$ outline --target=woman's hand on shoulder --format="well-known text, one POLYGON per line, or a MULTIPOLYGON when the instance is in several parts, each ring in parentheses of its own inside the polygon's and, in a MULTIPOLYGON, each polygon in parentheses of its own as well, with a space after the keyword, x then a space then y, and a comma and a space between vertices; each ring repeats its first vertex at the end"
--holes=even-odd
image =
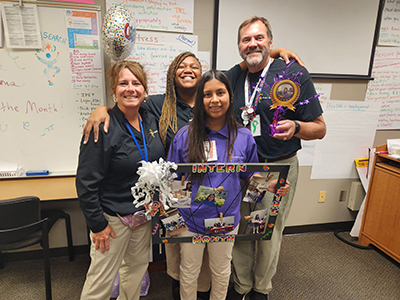
POLYGON ((99 125, 104 122, 104 132, 106 133, 108 132, 110 117, 108 113, 110 109, 109 107, 105 106, 98 106, 92 113, 89 117, 87 121, 83 130, 84 140, 83 144, 84 143, 85 145, 89 141, 90 133, 93 129, 94 135, 94 142, 97 143, 99 136, 99 125))

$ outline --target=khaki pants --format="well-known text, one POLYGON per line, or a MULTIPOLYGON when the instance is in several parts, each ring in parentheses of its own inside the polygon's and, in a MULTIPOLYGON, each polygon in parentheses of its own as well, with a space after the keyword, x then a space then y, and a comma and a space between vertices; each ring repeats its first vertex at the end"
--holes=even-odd
MULTIPOLYGON (((282 237, 286 219, 290 211, 296 188, 298 175, 298 160, 296 156, 287 159, 275 162, 273 163, 290 163, 290 168, 288 178, 290 185, 290 189, 288 194, 282 198, 279 210, 271 240, 263 241, 244 241, 235 243, 233 251, 233 278, 236 291, 242 295, 252 290, 265 294, 269 293, 272 289, 272 279, 276 272, 277 268, 282 237), (258 254, 254 251, 258 242, 258 254), (254 258, 257 254, 255 265, 254 258)), ((250 215, 250 207, 249 203, 242 202, 241 207, 241 220, 239 232, 243 233, 247 225, 247 221, 243 219, 243 216, 250 215)), ((261 203, 257 204, 254 210, 266 209, 270 209, 273 197, 272 193, 267 192, 261 203)), ((276 175, 272 178, 276 179, 276 175)))
MULTIPOLYGON (((180 243, 172 243, 170 244, 165 244, 166 257, 167 269, 167 274, 177 281, 181 280, 180 279, 180 243)), ((211 275, 209 265, 208 252, 204 251, 203 257, 203 261, 197 283, 197 291, 204 292, 208 292, 210 289, 211 275)))
POLYGON ((110 250, 102 254, 99 250, 95 250, 95 246, 92 242, 90 251, 91 261, 90 267, 87 274, 81 296, 81 300, 109 300, 112 293, 113 284, 118 272, 120 273, 120 287, 119 300, 139 300, 140 296, 141 286, 142 279, 148 266, 151 234, 151 221, 136 228, 132 229, 122 223, 118 217, 111 216, 104 214, 110 225, 117 237, 115 239, 110 236, 110 250))
MULTIPOLYGON (((215 242, 211 243, 205 244, 180 243, 181 253, 180 276, 180 294, 181 300, 197 300, 197 282, 202 264, 204 251, 208 251, 209 265, 211 272, 211 287, 210 300, 218 300, 225 299, 226 297, 231 271, 231 266, 233 242, 215 242)), ((197 236, 198 234, 187 231, 179 235, 182 236, 197 236)), ((236 234, 238 231, 238 225, 234 230, 226 234, 236 234)))

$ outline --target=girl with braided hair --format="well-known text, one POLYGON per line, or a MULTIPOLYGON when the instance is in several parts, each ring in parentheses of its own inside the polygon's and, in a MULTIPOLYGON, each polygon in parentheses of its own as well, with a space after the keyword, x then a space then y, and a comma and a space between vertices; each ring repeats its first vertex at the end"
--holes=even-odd
POLYGON ((159 120, 159 131, 161 139, 167 150, 173 137, 178 130, 189 122, 193 118, 192 109, 194 105, 197 86, 199 80, 201 76, 201 64, 195 55, 190 52, 183 52, 177 56, 168 68, 166 86, 166 93, 162 95, 157 95, 151 96, 145 101, 148 107, 159 120))

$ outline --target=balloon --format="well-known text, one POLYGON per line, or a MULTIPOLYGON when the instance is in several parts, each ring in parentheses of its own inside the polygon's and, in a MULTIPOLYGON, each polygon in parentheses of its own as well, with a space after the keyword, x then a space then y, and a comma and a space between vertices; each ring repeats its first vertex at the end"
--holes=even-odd
POLYGON ((135 22, 132 13, 126 9, 120 6, 113 6, 108 9, 103 19, 102 34, 102 45, 107 55, 114 61, 123 60, 131 54, 136 40, 136 31, 135 22))

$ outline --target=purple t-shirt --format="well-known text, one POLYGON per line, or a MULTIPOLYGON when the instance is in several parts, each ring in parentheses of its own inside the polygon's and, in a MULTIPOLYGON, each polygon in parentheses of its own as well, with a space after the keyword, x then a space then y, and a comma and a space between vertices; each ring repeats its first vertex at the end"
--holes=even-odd
MULTIPOLYGON (((234 223, 236 228, 240 220, 240 205, 242 197, 240 179, 247 179, 254 174, 250 172, 242 172, 226 173, 208 172, 203 178, 201 185, 197 182, 193 182, 191 208, 181 208, 179 211, 191 232, 203 234, 205 233, 204 219, 219 218, 219 213, 223 212, 223 217, 234 216, 234 223), (193 201, 196 195, 200 185, 214 188, 222 186, 228 193, 224 203, 222 207, 212 206, 202 203, 197 203, 193 201)), ((239 127, 232 154, 229 163, 258 163, 257 148, 253 137, 251 133, 247 128, 239 127)), ((188 148, 186 142, 188 134, 188 126, 184 126, 176 134, 172 142, 167 160, 177 163, 187 163, 188 148)), ((228 140, 228 130, 226 124, 221 130, 217 131, 210 130, 208 137, 211 142, 216 141, 217 160, 208 163, 227 163, 226 152, 228 140)))

